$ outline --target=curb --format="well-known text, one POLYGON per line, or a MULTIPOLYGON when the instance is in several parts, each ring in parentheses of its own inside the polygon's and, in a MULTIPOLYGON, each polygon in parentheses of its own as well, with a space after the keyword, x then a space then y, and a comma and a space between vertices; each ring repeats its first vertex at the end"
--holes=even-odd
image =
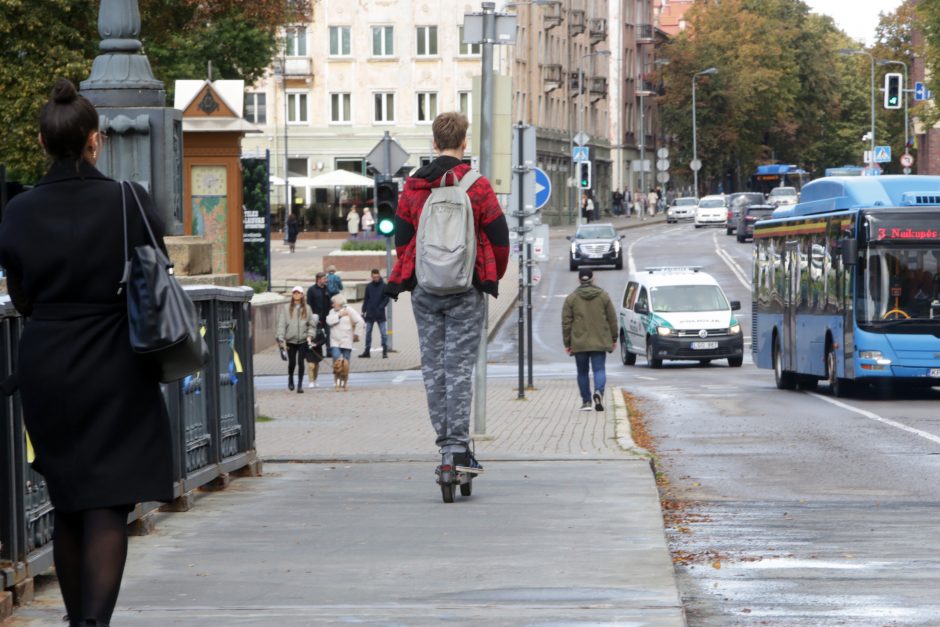
POLYGON ((624 388, 618 388, 619 392, 614 395, 613 405, 614 411, 614 425, 615 439, 619 447, 626 452, 636 456, 645 458, 648 460, 651 470, 655 476, 656 471, 654 458, 652 454, 644 448, 640 447, 633 441, 631 431, 631 424, 629 416, 629 412, 623 397, 624 388))

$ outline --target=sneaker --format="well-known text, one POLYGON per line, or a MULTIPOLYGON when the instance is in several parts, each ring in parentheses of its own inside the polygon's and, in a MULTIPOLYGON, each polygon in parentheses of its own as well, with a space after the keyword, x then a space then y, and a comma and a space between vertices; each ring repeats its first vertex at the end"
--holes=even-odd
POLYGON ((308 388, 313 388, 317 387, 317 384, 314 382, 312 381, 308 383, 308 388))
POLYGON ((592 403, 589 401, 585 401, 581 406, 579 410, 580 411, 589 411, 593 409, 592 403))
POLYGON ((601 392, 594 391, 593 397, 594 404, 594 409, 599 412, 604 411, 604 406, 603 408, 602 400, 603 396, 601 392))
POLYGON ((481 464, 476 459, 471 451, 468 450, 463 453, 454 453, 453 456, 454 465, 457 471, 473 474, 481 474, 484 470, 481 464))

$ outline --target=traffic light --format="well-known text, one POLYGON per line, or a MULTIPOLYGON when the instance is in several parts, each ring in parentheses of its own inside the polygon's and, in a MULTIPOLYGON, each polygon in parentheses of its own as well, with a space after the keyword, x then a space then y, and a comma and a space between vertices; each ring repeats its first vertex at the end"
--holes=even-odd
POLYGON ((884 107, 887 109, 900 109, 902 106, 902 73, 886 73, 884 79, 884 107))
POLYGON ((398 201, 398 184, 394 180, 390 179, 377 179, 375 188, 376 228, 378 234, 388 237, 394 236, 395 226, 395 216, 397 211, 398 201))
POLYGON ((583 190, 591 189, 592 185, 591 161, 583 161, 577 163, 578 181, 578 187, 583 190))

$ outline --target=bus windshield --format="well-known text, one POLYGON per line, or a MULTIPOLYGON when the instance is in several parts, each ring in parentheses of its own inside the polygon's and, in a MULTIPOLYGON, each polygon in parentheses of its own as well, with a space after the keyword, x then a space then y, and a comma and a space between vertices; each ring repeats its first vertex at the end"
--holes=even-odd
POLYGON ((675 286, 652 287, 651 292, 651 309, 655 312, 669 312, 673 311, 686 312, 701 312, 726 310, 730 307, 723 293, 717 285, 679 285, 675 286))
POLYGON ((940 251, 933 247, 918 246, 904 247, 883 247, 875 245, 867 249, 860 271, 857 293, 859 323, 878 323, 897 320, 940 320, 940 251))

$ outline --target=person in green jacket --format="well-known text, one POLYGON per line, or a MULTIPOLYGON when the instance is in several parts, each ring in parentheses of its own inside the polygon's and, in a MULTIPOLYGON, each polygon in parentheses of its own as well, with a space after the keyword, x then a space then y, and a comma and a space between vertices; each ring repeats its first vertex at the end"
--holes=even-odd
POLYGON ((575 357, 577 369, 577 379, 582 402, 580 411, 590 411, 592 407, 597 411, 604 411, 603 401, 606 382, 605 355, 615 349, 618 336, 618 324, 615 309, 607 292, 593 284, 593 272, 589 269, 581 269, 578 276, 580 284, 566 299, 562 311, 562 326, 564 346, 567 354, 575 357), (594 372, 594 394, 590 392, 589 369, 594 372))
POLYGON ((295 365, 298 369, 297 393, 304 393, 302 381, 304 372, 304 350, 313 344, 318 322, 318 317, 305 302, 303 287, 295 286, 292 290, 290 303, 280 310, 277 321, 277 330, 276 341, 281 350, 286 349, 288 360, 288 390, 295 390, 294 379, 295 365))

